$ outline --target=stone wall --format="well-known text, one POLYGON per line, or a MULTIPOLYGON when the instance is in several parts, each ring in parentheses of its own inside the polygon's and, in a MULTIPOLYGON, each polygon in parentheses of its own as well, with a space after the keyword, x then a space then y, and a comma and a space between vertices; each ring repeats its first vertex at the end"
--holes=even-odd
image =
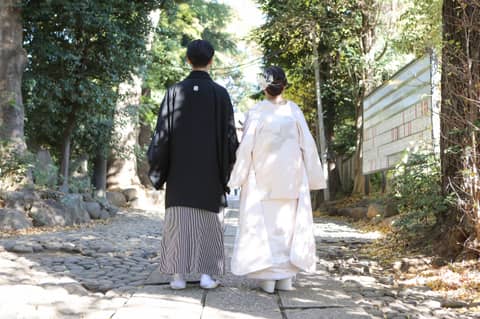
POLYGON ((6 192, 0 193, 0 231, 12 231, 34 227, 50 226, 69 226, 77 224, 87 223, 96 219, 105 219, 114 216, 119 209, 104 199, 95 199, 87 194, 66 194, 54 191, 42 191, 24 190, 22 191, 6 192))

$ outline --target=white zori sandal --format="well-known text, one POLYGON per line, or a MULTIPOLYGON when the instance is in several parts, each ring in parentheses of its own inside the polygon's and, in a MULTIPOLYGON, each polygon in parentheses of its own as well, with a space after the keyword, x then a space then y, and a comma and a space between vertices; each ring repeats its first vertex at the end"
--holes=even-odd
POLYGON ((170 282, 170 287, 175 290, 179 290, 187 288, 186 287, 186 282, 182 275, 180 274, 174 274, 173 279, 174 280, 170 282))
POLYGON ((292 282, 292 278, 285 278, 287 279, 278 280, 276 283, 276 289, 280 290, 289 291, 293 290, 292 282))
POLYGON ((200 287, 204 289, 212 289, 216 288, 220 284, 219 281, 212 279, 211 275, 203 274, 201 276, 200 283, 200 287))
POLYGON ((274 293, 275 287, 275 280, 263 280, 260 284, 260 288, 264 291, 268 293, 274 293))

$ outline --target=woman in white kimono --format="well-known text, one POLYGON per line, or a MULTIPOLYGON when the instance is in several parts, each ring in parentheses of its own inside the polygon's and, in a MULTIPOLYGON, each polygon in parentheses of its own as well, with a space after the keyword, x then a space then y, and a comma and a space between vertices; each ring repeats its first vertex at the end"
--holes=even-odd
POLYGON ((292 279, 299 271, 314 272, 316 266, 315 245, 310 194, 310 189, 321 189, 326 187, 321 165, 316 146, 300 108, 294 103, 283 98, 282 93, 287 83, 284 71, 278 67, 269 67, 263 73, 265 99, 253 107, 248 113, 245 123, 242 141, 237 152, 237 159, 229 183, 230 188, 241 187, 239 227, 235 243, 232 261, 232 272, 236 275, 246 275, 247 277, 261 280, 261 289, 272 294, 275 289, 292 290, 292 279))

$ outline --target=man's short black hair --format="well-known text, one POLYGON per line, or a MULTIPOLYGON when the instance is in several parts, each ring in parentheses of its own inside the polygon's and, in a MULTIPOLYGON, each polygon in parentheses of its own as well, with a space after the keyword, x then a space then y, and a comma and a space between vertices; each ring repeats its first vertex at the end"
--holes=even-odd
POLYGON ((204 40, 194 40, 188 45, 187 50, 187 56, 190 61, 194 67, 205 67, 210 62, 214 55, 215 51, 212 45, 208 41, 204 40))

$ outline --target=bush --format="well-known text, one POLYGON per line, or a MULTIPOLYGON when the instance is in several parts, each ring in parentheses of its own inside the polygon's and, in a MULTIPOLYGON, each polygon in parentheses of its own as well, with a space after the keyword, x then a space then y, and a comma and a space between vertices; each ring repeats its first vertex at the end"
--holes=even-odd
POLYGON ((0 141, 0 188, 12 186, 15 184, 21 184, 25 182, 25 178, 29 173, 30 169, 33 167, 34 159, 34 155, 27 151, 23 151, 17 148, 16 145, 0 141))
POLYGON ((94 187, 91 182, 91 179, 89 178, 71 177, 69 181, 69 192, 72 193, 85 193, 92 194, 94 190, 94 187))
POLYGON ((46 166, 40 166, 38 160, 36 160, 32 172, 34 180, 35 185, 40 187, 44 187, 53 189, 56 188, 58 181, 59 168, 53 164, 49 164, 46 166))
POLYGON ((423 146, 419 146, 406 151, 400 163, 395 167, 391 192, 397 203, 400 215, 398 221, 395 225, 397 230, 407 236, 416 237, 423 235, 437 223, 437 217, 448 209, 450 198, 442 196, 441 181, 440 163, 438 158, 430 148, 423 146))

